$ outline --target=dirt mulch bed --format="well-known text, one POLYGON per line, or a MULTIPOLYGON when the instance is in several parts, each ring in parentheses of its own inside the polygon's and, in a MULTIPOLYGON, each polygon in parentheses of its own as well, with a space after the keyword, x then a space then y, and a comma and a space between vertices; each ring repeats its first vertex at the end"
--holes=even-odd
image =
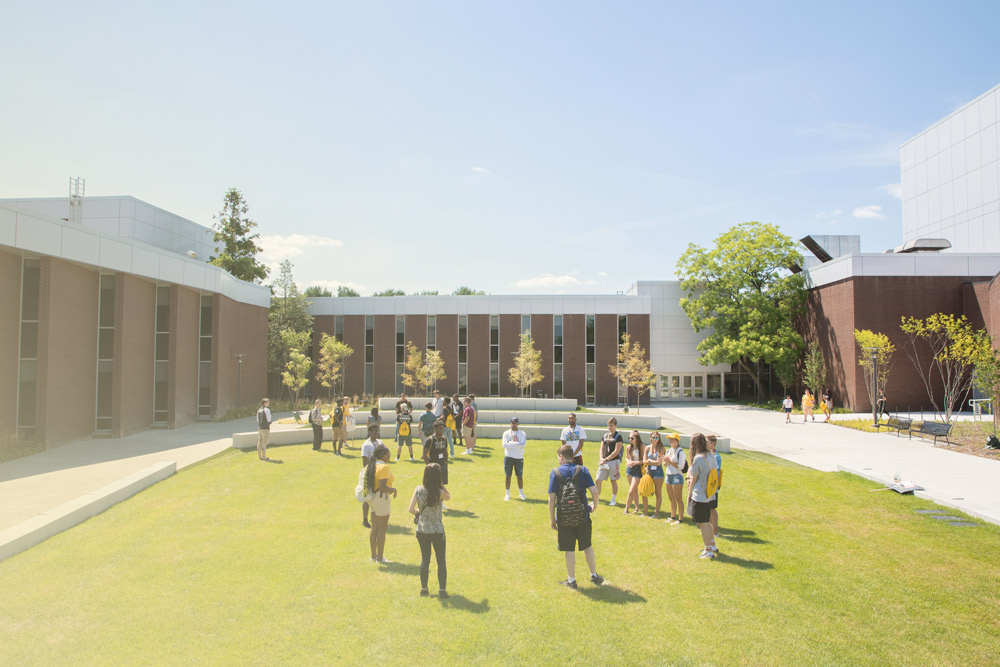
POLYGON ((1000 450, 988 449, 984 446, 989 436, 993 434, 993 425, 989 422, 959 422, 955 424, 949 439, 952 444, 948 444, 939 439, 936 446, 946 450, 996 460, 1000 460, 1000 450))

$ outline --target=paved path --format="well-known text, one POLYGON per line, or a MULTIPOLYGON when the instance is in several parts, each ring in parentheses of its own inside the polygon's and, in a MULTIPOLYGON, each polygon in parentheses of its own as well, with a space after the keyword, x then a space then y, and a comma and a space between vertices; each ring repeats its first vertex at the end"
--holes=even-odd
POLYGON ((896 471, 904 479, 925 487, 926 491, 918 494, 946 506, 950 506, 989 522, 1000 524, 1000 461, 939 449, 923 439, 900 437, 890 433, 872 434, 817 422, 803 423, 801 415, 793 415, 793 424, 784 424, 784 414, 740 405, 712 403, 679 405, 673 404, 653 404, 647 411, 661 414, 665 422, 690 433, 693 427, 730 438, 733 447, 764 452, 822 471, 846 470, 884 484, 892 483, 896 471))

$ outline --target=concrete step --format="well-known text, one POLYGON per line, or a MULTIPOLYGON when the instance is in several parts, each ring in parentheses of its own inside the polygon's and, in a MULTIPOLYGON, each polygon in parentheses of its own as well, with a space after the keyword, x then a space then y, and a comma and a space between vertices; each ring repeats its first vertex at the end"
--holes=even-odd
MULTIPOLYGON (((638 415, 587 413, 575 412, 578 425, 586 429, 597 428, 602 432, 606 429, 608 419, 612 416, 616 418, 619 430, 643 429, 652 430, 661 427, 661 417, 657 415, 638 415)), ((516 416, 521 424, 556 425, 567 426, 567 412, 508 410, 485 410, 481 409, 478 416, 481 423, 509 424, 510 419, 516 416)))
MULTIPOLYGON (((476 402, 479 411, 488 410, 529 410, 570 412, 576 410, 577 402, 573 399, 545 399, 501 397, 477 397, 476 402)), ((393 411, 399 397, 379 398, 379 412, 393 411)), ((408 396, 408 400, 412 403, 414 412, 422 412, 425 404, 433 400, 428 397, 416 397, 408 396)))

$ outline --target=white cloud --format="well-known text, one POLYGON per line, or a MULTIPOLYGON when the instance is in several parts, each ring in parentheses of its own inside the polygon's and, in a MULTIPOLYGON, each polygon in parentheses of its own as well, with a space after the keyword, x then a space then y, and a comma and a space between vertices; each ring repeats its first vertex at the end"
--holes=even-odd
POLYGON ((843 212, 839 209, 835 209, 830 211, 822 211, 814 215, 813 221, 817 224, 824 223, 828 226, 833 226, 839 224, 839 218, 843 212))
POLYGON ((293 234, 288 236, 274 235, 260 237, 261 252, 262 258, 266 261, 278 261, 303 255, 306 249, 317 247, 340 247, 344 245, 341 240, 314 235, 293 234))
POLYGON ((873 219, 881 220, 886 218, 885 214, 881 213, 882 207, 878 205, 869 205, 865 206, 859 207, 853 211, 854 218, 873 219))
POLYGON ((521 288, 541 288, 564 287, 597 284, 593 280, 582 280, 572 275, 562 275, 558 276, 546 273, 529 278, 525 278, 517 281, 512 285, 521 288))
POLYGON ((894 184, 889 184, 878 187, 877 190, 882 191, 897 199, 901 199, 902 195, 901 183, 892 183, 894 184))
POLYGON ((601 271, 599 271, 597 275, 603 277, 607 276, 608 275, 607 272, 601 271))
POLYGON ((471 171, 478 174, 486 174, 490 173, 490 170, 484 167, 480 166, 476 166, 471 168, 471 171))

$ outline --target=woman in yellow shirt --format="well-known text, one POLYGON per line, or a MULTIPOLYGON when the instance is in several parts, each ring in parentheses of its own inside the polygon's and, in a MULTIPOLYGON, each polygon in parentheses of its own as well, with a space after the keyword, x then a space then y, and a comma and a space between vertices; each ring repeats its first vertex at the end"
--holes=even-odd
POLYGON ((801 405, 804 417, 804 422, 809 421, 811 416, 814 422, 813 407, 815 403, 815 400, 810 390, 806 389, 804 394, 802 397, 801 405))
POLYGON ((397 491, 393 486, 394 476, 391 472, 389 464, 390 450, 383 444, 379 444, 375 448, 366 470, 365 483, 366 488, 373 490, 374 495, 370 503, 371 511, 371 523, 370 538, 371 560, 382 564, 390 563, 384 557, 384 548, 391 507, 391 498, 396 497, 397 491))

